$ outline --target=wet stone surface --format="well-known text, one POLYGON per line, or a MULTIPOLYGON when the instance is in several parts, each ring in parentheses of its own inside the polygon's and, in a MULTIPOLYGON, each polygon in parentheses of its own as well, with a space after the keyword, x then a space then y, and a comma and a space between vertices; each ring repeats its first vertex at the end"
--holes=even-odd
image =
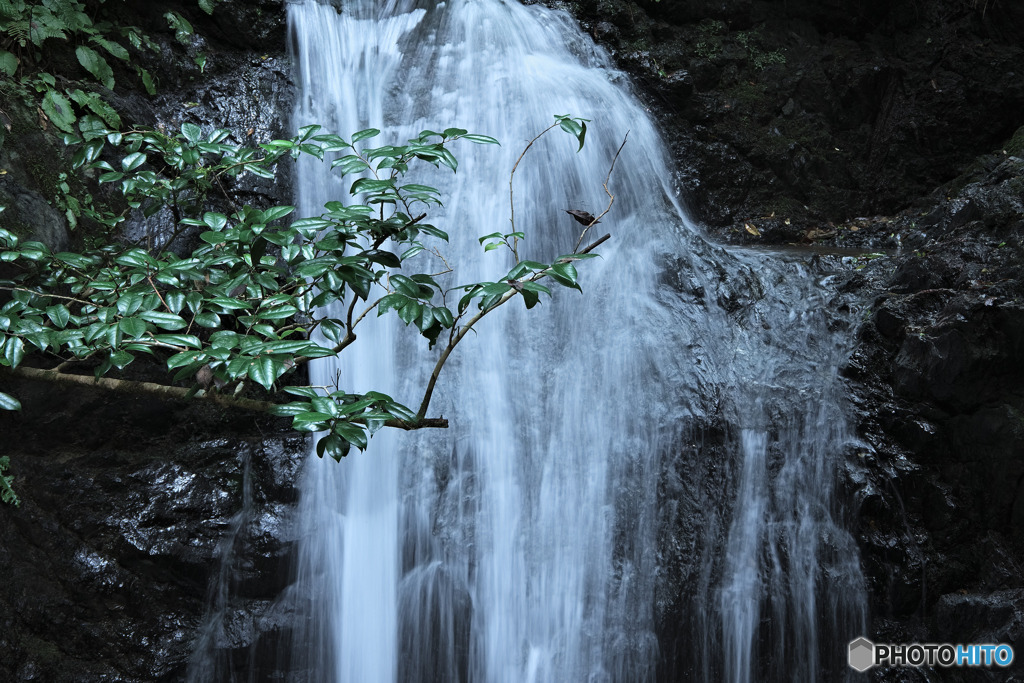
MULTIPOLYGON (((198 628, 207 618, 210 586, 217 578, 227 536, 247 563, 233 569, 236 583, 244 588, 232 609, 254 620, 283 589, 291 543, 290 511, 297 498, 296 479, 308 449, 305 438, 281 430, 284 425, 197 408, 105 396, 86 391, 54 393, 29 385, 18 387, 24 411, 0 417, 22 506, 0 508, 0 571, 8 578, 0 592, 1 679, 12 680, 69 681, 112 680, 134 681, 181 680, 195 644, 198 628)), ((248 646, 259 633, 252 629, 238 633, 236 646, 248 646)))

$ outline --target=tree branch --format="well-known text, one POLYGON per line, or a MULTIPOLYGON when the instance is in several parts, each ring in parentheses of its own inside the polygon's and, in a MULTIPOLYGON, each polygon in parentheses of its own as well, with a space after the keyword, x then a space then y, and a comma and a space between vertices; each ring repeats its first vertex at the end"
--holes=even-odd
MULTIPOLYGON (((481 310, 463 326, 459 330, 447 345, 433 368, 432 372, 417 414, 417 421, 422 421, 429 407, 433 392, 441 371, 452 351, 480 319, 505 303, 519 293, 518 289, 510 287, 508 291, 489 308, 481 310)), ((581 251, 573 253, 589 253, 610 238, 611 234, 606 234, 581 251)), ((536 281, 547 276, 547 271, 541 271, 533 275, 529 280, 536 281)))
MULTIPOLYGON (((206 392, 189 395, 191 389, 149 382, 89 376, 21 366, 16 368, 0 368, 0 373, 29 380, 53 382, 58 384, 96 388, 127 395, 144 395, 166 400, 187 401, 207 401, 228 408, 267 413, 279 404, 268 401, 262 401, 224 394, 206 392)), ((444 418, 418 418, 411 421, 396 419, 387 420, 383 426, 408 430, 414 430, 424 428, 448 428, 448 420, 444 418)), ((364 424, 365 420, 357 417, 350 422, 357 424, 364 424)))
POLYGON ((39 292, 32 289, 22 287, 0 286, 0 290, 15 292, 18 291, 33 294, 40 297, 55 298, 80 304, 84 306, 92 306, 96 305, 95 303, 73 297, 70 297, 47 292, 39 292))

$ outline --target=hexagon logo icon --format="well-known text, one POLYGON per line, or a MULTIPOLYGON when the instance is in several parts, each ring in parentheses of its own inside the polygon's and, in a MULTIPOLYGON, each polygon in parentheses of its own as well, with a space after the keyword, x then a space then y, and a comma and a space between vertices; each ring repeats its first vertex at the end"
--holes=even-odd
POLYGON ((870 641, 863 637, 860 637, 849 643, 848 659, 848 663, 850 667, 859 672, 865 672, 874 665, 874 644, 870 641))

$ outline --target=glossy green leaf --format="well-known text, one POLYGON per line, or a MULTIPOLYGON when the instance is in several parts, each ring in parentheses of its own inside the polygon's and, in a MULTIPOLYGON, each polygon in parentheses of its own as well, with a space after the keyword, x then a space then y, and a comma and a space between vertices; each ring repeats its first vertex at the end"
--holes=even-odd
POLYGON ((16 73, 19 63, 18 59, 11 53, 5 50, 0 50, 0 74, 10 77, 16 73))
POLYGON ((63 94, 51 89, 47 91, 42 100, 41 104, 41 108, 48 118, 61 130, 69 133, 73 132, 73 125, 76 119, 71 104, 63 94))
POLYGON ((218 328, 221 324, 221 320, 218 314, 211 312, 202 312, 194 315, 194 319, 195 323, 203 327, 210 328, 218 328))
POLYGON ((134 314, 142 307, 144 300, 144 296, 138 293, 128 293, 119 298, 116 305, 118 313, 124 316, 128 316, 134 314))
POLYGON ((120 320, 118 324, 123 333, 130 338, 137 339, 143 336, 147 329, 146 322, 137 317, 127 317, 120 320))
POLYGON ((137 73, 139 76, 147 93, 151 96, 156 94, 156 84, 151 74, 144 68, 138 65, 134 65, 137 73))
POLYGON ((362 192, 371 193, 378 193, 387 190, 393 190, 395 187, 395 182, 392 180, 379 180, 364 178, 360 178, 352 183, 350 190, 350 194, 355 195, 362 192))
POLYGON ((186 294, 179 290, 164 293, 164 300, 172 313, 180 313, 186 302, 186 294))
POLYGON ((101 83, 108 89, 114 89, 114 77, 112 69, 105 59, 90 47, 82 45, 76 48, 76 55, 80 64, 101 83))
POLYGON ((275 206, 263 211, 262 222, 268 223, 291 214, 295 210, 295 206, 275 206))
POLYGON ((61 329, 66 327, 70 319, 70 313, 66 306, 62 304, 47 307, 46 313, 55 326, 61 329))
POLYGON ((449 309, 445 307, 438 307, 433 310, 433 317, 445 328, 451 328, 454 324, 454 319, 453 315, 449 309))
POLYGON ((268 356, 258 356, 252 360, 247 370, 248 377, 270 391, 277 378, 281 376, 288 369, 283 362, 268 356))
POLYGON ((500 145, 499 141, 493 137, 475 134, 461 134, 461 139, 470 141, 479 144, 495 144, 500 145))
POLYGON ((358 132, 353 135, 351 140, 353 144, 356 142, 374 137, 380 134, 380 130, 374 128, 370 128, 358 132))
POLYGON ((202 342, 196 335, 172 334, 157 334, 152 337, 153 341, 172 345, 190 347, 196 349, 202 348, 202 342))
POLYGON ((551 293, 550 289, 545 286, 535 282, 526 281, 522 283, 522 286, 525 291, 536 293, 540 293, 542 292, 550 295, 551 293))
POLYGON ((181 131, 183 135, 189 143, 194 144, 198 143, 202 138, 202 133, 201 129, 198 125, 191 123, 184 123, 181 128, 181 131))
POLYGON ((326 319, 321 321, 319 329, 325 338, 337 344, 341 342, 345 335, 345 330, 340 321, 335 321, 326 319))
POLYGON ((123 369, 134 360, 134 356, 124 349, 120 349, 110 354, 110 361, 113 366, 119 369, 123 369))
POLYGON ((94 35, 90 37, 91 41, 100 46, 110 54, 116 58, 123 61, 129 60, 129 53, 123 46, 106 38, 101 35, 94 35))
POLYGON ((577 280, 578 274, 576 268, 570 263, 556 263, 551 268, 551 272, 561 276, 571 284, 575 284, 577 280))
POLYGON ((20 410, 22 406, 19 400, 8 394, 0 392, 0 409, 5 410, 20 410))
POLYGON ((424 306, 418 302, 410 299, 403 307, 398 310, 398 316, 405 324, 409 324, 420 317, 424 306))
POLYGON ((425 333, 430 328, 434 325, 434 316, 432 307, 428 306, 423 306, 423 309, 419 317, 417 324, 421 332, 425 333))
POLYGON ((338 461, 347 456, 350 449, 350 443, 346 440, 335 434, 331 434, 321 438, 317 443, 316 448, 317 455, 322 458, 327 455, 338 461))
POLYGON ((305 428, 306 430, 313 431, 324 428, 329 421, 333 419, 331 415, 315 411, 303 413, 294 416, 293 425, 296 429, 301 429, 305 428))
POLYGON ((332 431, 344 440, 362 450, 366 448, 367 444, 367 438, 365 430, 361 426, 345 422, 336 422, 332 431))
POLYGON ((137 169, 147 161, 147 156, 140 152, 135 152, 124 157, 121 162, 122 169, 126 172, 132 171, 137 169))
POLYGON ((304 413, 310 412, 309 409, 310 404, 306 402, 293 402, 286 404, 279 404, 269 409, 269 413, 280 416, 295 416, 304 413))
POLYGON ((332 161, 331 168, 339 168, 343 175, 354 173, 358 173, 370 167, 362 158, 355 155, 349 155, 332 161))
POLYGON ((310 398, 317 397, 321 395, 315 388, 307 386, 291 386, 283 388, 283 391, 290 394, 310 398))
POLYGON ((139 317, 163 329, 170 330, 177 330, 187 327, 187 323, 181 316, 170 313, 158 311, 145 311, 139 314, 139 317))
POLYGON ((11 367, 16 367, 23 361, 25 354, 25 350, 24 343, 20 337, 8 337, 3 347, 3 357, 11 367))

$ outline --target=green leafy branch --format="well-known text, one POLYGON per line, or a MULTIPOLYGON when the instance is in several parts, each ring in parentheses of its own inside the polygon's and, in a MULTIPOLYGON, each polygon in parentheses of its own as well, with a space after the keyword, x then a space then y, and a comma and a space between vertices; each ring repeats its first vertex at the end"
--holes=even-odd
MULTIPOLYGON (((137 244, 112 243, 79 252, 53 252, 40 242, 22 242, 12 233, 0 229, 0 261, 11 275, 0 282, 9 299, 0 308, 0 368, 23 377, 180 399, 208 400, 229 407, 290 416, 295 430, 327 432, 317 443, 318 454, 341 459, 353 445, 363 450, 370 435, 382 426, 410 429, 447 426, 446 419, 425 417, 437 378, 451 352, 481 318, 520 293, 529 309, 550 289, 538 281, 547 277, 559 285, 579 289, 574 261, 592 257, 591 251, 608 237, 551 263, 520 261, 500 280, 445 289, 427 272, 396 273, 427 248, 423 239, 447 240, 447 234, 412 209, 441 204, 437 189, 402 180, 415 162, 456 170, 458 162, 448 147, 457 140, 496 145, 496 139, 452 127, 440 133, 426 130, 404 144, 369 147, 364 143, 380 134, 376 128, 360 131, 347 140, 307 125, 293 138, 251 147, 228 144, 226 129, 208 131, 187 122, 179 131, 115 130, 93 115, 79 120, 79 135, 66 137, 75 146, 74 165, 100 172, 99 182, 116 185, 130 207, 147 216, 169 206, 178 229, 137 244), (336 387, 294 386, 295 372, 310 360, 339 354, 356 339, 357 329, 374 309, 379 317, 393 310, 406 325, 414 324, 432 348, 445 329, 448 337, 416 413, 382 393, 353 394, 336 387), (356 176, 349 186, 350 202, 328 201, 319 215, 292 220, 293 206, 239 207, 230 213, 205 210, 216 193, 236 207, 230 188, 244 173, 274 179, 279 161, 305 154, 326 161, 343 176, 356 176), (167 385, 112 377, 140 357, 155 359, 171 376, 167 385), (254 392, 272 395, 280 391, 294 398, 285 404, 249 396, 254 392), (446 306, 445 296, 454 289, 464 292, 455 312, 446 306), (347 303, 342 316, 331 314, 331 302, 347 303), (187 254, 182 241, 193 245, 187 254)), ((126 217, 89 209, 91 218, 115 229, 126 217)), ((17 398, 0 393, 0 408, 20 409, 17 398)))

